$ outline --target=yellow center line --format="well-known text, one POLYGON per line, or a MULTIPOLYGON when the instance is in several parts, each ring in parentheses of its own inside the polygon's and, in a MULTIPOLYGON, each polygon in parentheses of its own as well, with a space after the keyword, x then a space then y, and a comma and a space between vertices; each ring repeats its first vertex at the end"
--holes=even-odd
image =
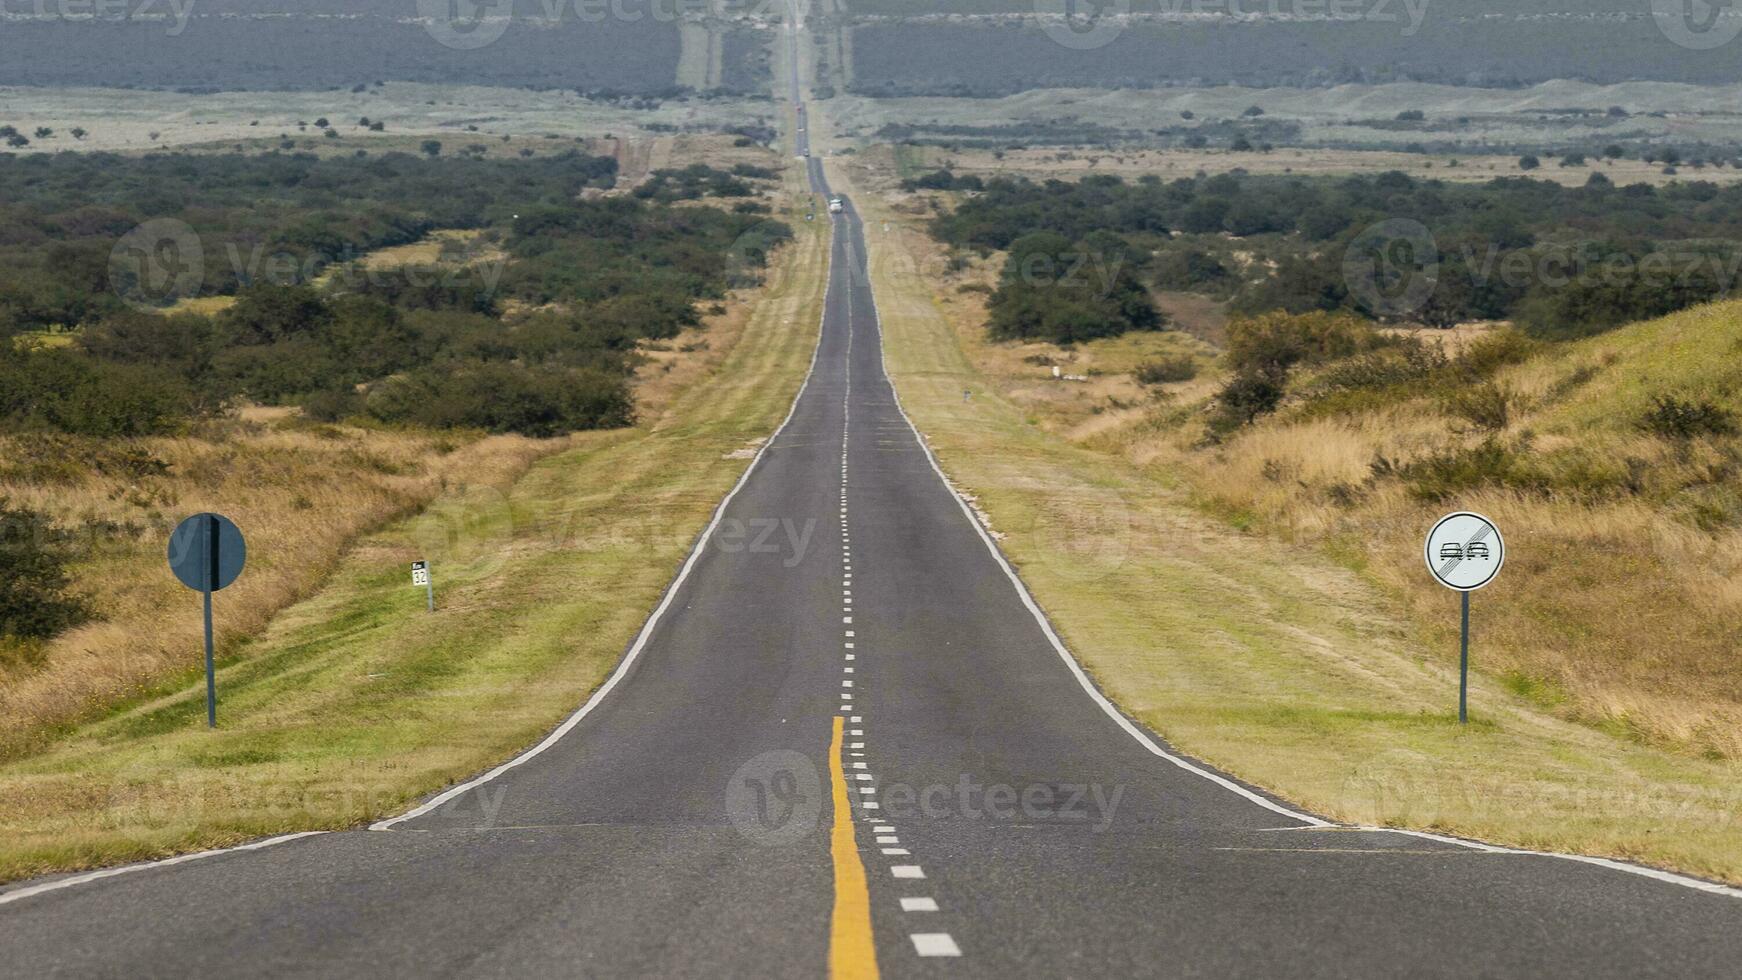
POLYGON ((879 976, 872 937, 867 878, 858 850, 843 763, 844 718, 835 715, 829 753, 829 762, 833 807, 831 850, 834 875, 834 903, 830 931, 829 973, 832 980, 876 980, 879 976))

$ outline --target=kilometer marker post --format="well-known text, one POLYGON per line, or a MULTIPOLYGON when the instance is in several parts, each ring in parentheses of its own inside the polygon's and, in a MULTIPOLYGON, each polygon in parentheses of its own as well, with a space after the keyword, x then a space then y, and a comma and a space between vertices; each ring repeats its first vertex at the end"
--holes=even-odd
POLYGON ((1485 586, 1495 578, 1504 562, 1505 550, 1504 540, 1497 526, 1486 517, 1470 512, 1456 512, 1442 517, 1430 531, 1424 544, 1424 559, 1430 571, 1441 584, 1461 593, 1459 717, 1460 724, 1467 724, 1470 617, 1470 593, 1485 586))

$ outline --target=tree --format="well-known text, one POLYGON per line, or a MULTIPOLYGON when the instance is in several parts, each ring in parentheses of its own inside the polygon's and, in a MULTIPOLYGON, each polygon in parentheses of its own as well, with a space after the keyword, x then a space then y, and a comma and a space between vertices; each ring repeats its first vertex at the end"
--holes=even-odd
POLYGON ((81 140, 88 135, 88 131, 81 127, 74 127, 69 131, 75 140, 81 140))
POLYGON ((7 138, 7 144, 12 147, 17 148, 22 148, 30 145, 30 139, 20 134, 15 133, 7 138))
POLYGON ((73 592, 67 567, 75 557, 71 548, 71 535, 54 525, 47 516, 24 507, 13 507, 7 499, 0 496, 0 637, 40 641, 91 618, 85 598, 73 592))
POLYGON ((1242 112, 1242 115, 1246 117, 1257 117, 1265 114, 1265 110, 1261 107, 1257 105, 1251 105, 1242 112))
POLYGON ((1625 149, 1621 146, 1617 144, 1610 144, 1604 148, 1603 155, 1610 160, 1619 159, 1625 156, 1625 149))
POLYGON ((1521 170, 1530 171, 1540 168, 1540 160, 1534 155, 1527 154, 1520 157, 1518 161, 1518 165, 1521 170))
POLYGON ((44 126, 39 126, 34 131, 35 137, 40 140, 46 140, 52 138, 54 134, 54 129, 44 126))
POLYGON ((1421 121, 1425 120, 1425 114, 1422 110, 1416 109, 1400 111, 1395 117, 1397 121, 1421 121))

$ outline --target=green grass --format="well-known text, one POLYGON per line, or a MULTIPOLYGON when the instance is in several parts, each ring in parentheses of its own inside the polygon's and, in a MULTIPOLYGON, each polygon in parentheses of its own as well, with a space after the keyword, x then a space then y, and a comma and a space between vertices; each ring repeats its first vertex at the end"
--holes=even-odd
POLYGON ((94 722, 71 729, 49 749, 0 765, 0 879, 79 868, 293 831, 353 826, 401 811, 414 799, 502 761, 559 722, 602 682, 654 605, 718 501, 747 465, 728 455, 772 431, 784 415, 812 355, 824 281, 824 228, 799 219, 797 244, 787 252, 741 338, 716 371, 676 396, 664 415, 632 430, 587 434, 576 449, 542 460, 508 491, 449 495, 419 515, 359 541, 326 586, 272 620, 266 631, 229 654, 218 675, 220 728, 205 730, 202 678, 195 672, 94 722), (425 612, 423 590, 410 587, 407 562, 419 557, 432 560, 439 609, 425 612))
MULTIPOLYGON (((1088 673, 1126 710, 1185 751, 1311 810, 1343 821, 1449 832, 1515 845, 1619 857, 1742 882, 1742 764, 1665 750, 1645 739, 1563 719, 1541 706, 1554 694, 1527 682, 1476 672, 1472 679, 1472 725, 1457 725, 1456 647, 1441 648, 1446 631, 1424 629, 1389 595, 1326 550, 1235 530, 1197 508, 1189 485, 1037 427, 976 363, 1010 356, 985 347, 978 329, 912 270, 928 266, 903 255, 931 247, 920 233, 861 193, 891 372, 907 408, 955 482, 978 498, 1005 550, 1088 673), (967 386, 985 394, 964 404, 959 393, 967 386)), ((1477 598, 1475 659, 1482 665, 1485 601, 1477 598)), ((1444 621, 1455 624, 1456 599, 1444 594, 1444 621)))

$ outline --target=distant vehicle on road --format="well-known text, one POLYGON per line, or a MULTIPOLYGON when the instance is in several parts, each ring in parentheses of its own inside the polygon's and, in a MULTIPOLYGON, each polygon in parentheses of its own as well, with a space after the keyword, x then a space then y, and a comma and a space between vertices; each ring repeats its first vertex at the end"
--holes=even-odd
POLYGON ((844 207, 844 201, 839 197, 830 197, 828 204, 828 209, 830 213, 839 213, 843 211, 844 207))

